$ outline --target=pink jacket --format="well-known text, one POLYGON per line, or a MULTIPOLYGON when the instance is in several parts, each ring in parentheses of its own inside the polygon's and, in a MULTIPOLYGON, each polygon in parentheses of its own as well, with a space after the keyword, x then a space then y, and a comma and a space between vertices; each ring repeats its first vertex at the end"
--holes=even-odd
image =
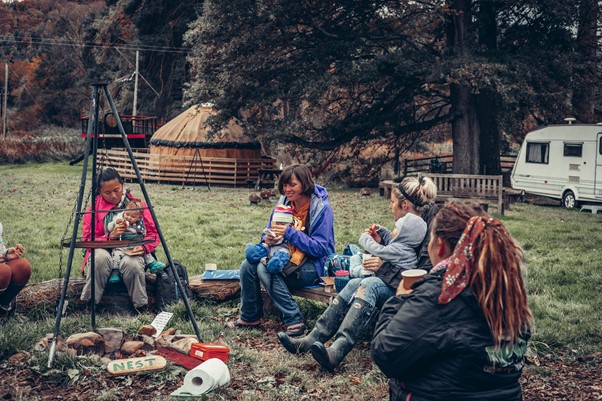
MULTIPOLYGON (((101 195, 96 196, 95 233, 95 241, 105 241, 109 240, 109 233, 105 233, 104 220, 109 211, 116 206, 104 200, 101 195)), ((152 216, 149 210, 146 208, 142 211, 143 219, 146 229, 146 233, 145 240, 155 240, 151 243, 142 245, 146 254, 153 252, 158 245, 160 241, 152 216)), ((87 209, 83 219, 82 236, 84 241, 88 241, 92 239, 91 225, 92 219, 92 213, 90 213, 92 206, 91 204, 87 209)), ((82 274, 84 270, 90 253, 89 248, 84 257, 82 265, 82 274)), ((142 203, 143 207, 147 205, 134 197, 128 192, 126 196, 128 199, 138 201, 142 203)))

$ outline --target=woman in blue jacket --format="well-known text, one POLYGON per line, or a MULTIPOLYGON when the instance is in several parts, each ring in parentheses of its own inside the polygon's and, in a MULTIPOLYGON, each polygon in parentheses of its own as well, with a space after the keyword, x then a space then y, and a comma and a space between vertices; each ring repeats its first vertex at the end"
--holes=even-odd
POLYGON ((300 230, 290 225, 272 225, 272 214, 266 227, 270 229, 270 237, 263 233, 261 241, 268 246, 274 246, 282 239, 303 253, 305 257, 295 270, 285 276, 283 272, 270 272, 264 262, 267 255, 266 247, 261 244, 248 245, 246 251, 246 258, 242 263, 240 269, 241 295, 241 305, 240 316, 233 326, 241 328, 256 327, 260 325, 263 312, 263 305, 260 289, 260 283, 264 287, 274 304, 282 314, 287 334, 293 336, 302 335, 305 331, 304 318, 290 291, 318 283, 320 277, 324 275, 324 263, 327 256, 334 252, 334 217, 326 189, 314 183, 311 173, 306 166, 298 164, 287 167, 279 176, 278 187, 281 197, 278 203, 291 206, 294 218, 302 222, 300 230))
POLYGON ((521 388, 519 382, 528 340, 533 327, 533 316, 528 306, 526 286, 523 277, 524 260, 522 251, 499 220, 487 216, 476 203, 456 201, 441 208, 432 224, 429 254, 434 267, 424 280, 414 284, 411 290, 400 289, 382 308, 371 345, 373 360, 390 379, 390 400, 395 401, 443 401, 447 400, 480 401, 522 401, 521 388))

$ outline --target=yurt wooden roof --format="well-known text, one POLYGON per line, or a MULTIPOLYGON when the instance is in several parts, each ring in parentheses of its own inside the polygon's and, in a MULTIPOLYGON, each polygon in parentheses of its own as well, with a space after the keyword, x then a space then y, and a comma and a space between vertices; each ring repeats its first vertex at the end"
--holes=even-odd
POLYGON ((165 124, 154 133, 150 141, 151 146, 165 146, 181 148, 183 147, 196 148, 233 148, 256 149, 260 148, 260 144, 244 135, 244 131, 238 123, 236 119, 232 118, 228 123, 227 127, 209 136, 210 128, 206 123, 207 119, 216 112, 213 108, 200 105, 196 105, 191 107, 165 124))

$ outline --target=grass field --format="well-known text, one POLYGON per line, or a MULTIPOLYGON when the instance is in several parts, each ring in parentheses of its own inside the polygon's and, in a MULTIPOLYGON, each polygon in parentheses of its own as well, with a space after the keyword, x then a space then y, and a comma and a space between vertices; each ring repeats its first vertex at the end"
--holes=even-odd
MULTIPOLYGON (((599 264, 602 259, 602 217, 556 207, 515 204, 501 219, 525 250, 527 260, 530 303, 536 318, 536 329, 531 346, 534 351, 548 353, 558 349, 570 349, 576 356, 602 348, 602 271, 599 264)), ((244 244, 258 240, 274 202, 263 202, 258 206, 250 206, 248 201, 249 189, 222 188, 201 186, 182 189, 178 186, 147 184, 146 187, 171 254, 185 264, 192 275, 202 273, 205 263, 217 263, 219 269, 237 269, 243 257, 244 244)), ((52 163, 0 166, 0 222, 4 223, 6 244, 22 243, 27 249, 26 255, 34 267, 33 283, 60 277, 66 266, 67 250, 60 246, 62 237, 71 238, 71 228, 65 232, 74 208, 80 184, 81 165, 71 166, 64 163, 52 163)), ((369 197, 361 197, 358 190, 335 188, 327 185, 335 214, 336 250, 341 251, 349 242, 356 242, 361 231, 371 223, 394 226, 387 201, 375 193, 369 197)), ((38 317, 22 327, 14 323, 0 329, 0 360, 16 350, 30 347, 34 341, 52 330, 53 316, 38 317)), ((232 343, 250 341, 257 333, 223 333, 220 317, 235 317, 237 312, 237 302, 215 305, 195 301, 194 310, 203 331, 210 338, 222 334, 232 343)), ((293 361, 282 361, 282 355, 260 355, 235 346, 234 357, 239 362, 261 362, 257 374, 271 372, 270 363, 281 364, 285 375, 298 375, 293 361)), ((381 392, 386 385, 378 369, 361 367, 355 356, 350 356, 348 375, 361 374, 369 378, 368 391, 381 392)), ((86 318, 67 316, 60 329, 66 334, 83 329, 88 325, 86 318)), ((174 322, 185 332, 193 333, 190 323, 184 318, 185 311, 180 304, 173 307, 178 316, 174 322)), ((324 307, 308 301, 301 304, 310 324, 324 307)), ((109 317, 107 323, 118 322, 132 332, 141 324, 140 319, 118 319, 114 321, 109 317)), ((72 275, 80 274, 81 256, 77 251, 73 263, 72 275)), ((137 182, 128 185, 136 196, 143 196, 137 182)), ((362 350, 357 358, 366 357, 367 350, 362 350)), ((158 256, 162 260, 164 255, 159 247, 158 256)), ((142 320, 150 320, 153 316, 143 316, 142 320)), ((86 186, 86 198, 90 189, 86 186)))

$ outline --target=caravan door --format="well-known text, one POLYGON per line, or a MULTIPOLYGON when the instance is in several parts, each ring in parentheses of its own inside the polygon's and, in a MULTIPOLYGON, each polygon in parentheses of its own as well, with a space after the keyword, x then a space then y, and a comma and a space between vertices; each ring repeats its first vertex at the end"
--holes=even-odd
POLYGON ((597 133, 597 140, 596 163, 596 167, 594 185, 594 197, 602 195, 602 132, 597 133))

